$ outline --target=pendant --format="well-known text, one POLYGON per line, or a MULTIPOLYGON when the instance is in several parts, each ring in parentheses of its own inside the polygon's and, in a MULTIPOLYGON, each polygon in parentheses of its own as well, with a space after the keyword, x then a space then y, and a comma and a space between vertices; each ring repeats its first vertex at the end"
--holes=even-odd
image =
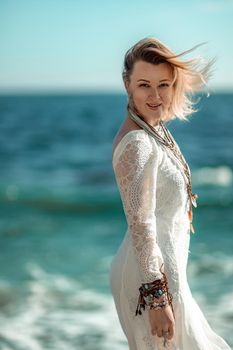
POLYGON ((193 218, 192 208, 190 208, 189 212, 188 210, 188 216, 191 223, 193 218))
POLYGON ((190 208, 189 212, 188 210, 188 215, 190 222, 190 231, 193 233, 195 233, 194 228, 192 223, 193 215, 192 208, 190 208))
POLYGON ((190 229, 193 234, 195 233, 194 228, 191 222, 190 225, 190 229))
POLYGON ((198 196, 197 194, 191 194, 191 201, 193 206, 196 207, 197 207, 196 198, 197 200, 198 196))

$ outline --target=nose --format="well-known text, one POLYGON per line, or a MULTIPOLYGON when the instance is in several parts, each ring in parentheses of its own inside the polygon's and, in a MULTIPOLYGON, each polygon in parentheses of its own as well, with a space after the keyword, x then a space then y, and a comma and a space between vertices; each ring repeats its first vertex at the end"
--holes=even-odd
POLYGON ((153 87, 150 93, 150 97, 158 99, 160 99, 160 96, 158 90, 155 88, 154 90, 153 87))

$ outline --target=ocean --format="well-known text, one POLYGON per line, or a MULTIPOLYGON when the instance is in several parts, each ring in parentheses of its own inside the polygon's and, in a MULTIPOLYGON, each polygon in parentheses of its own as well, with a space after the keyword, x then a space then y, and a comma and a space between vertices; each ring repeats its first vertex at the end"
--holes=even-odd
MULTIPOLYGON (((0 248, 0 350, 128 350, 127 343, 119 323, 109 285, 109 270, 111 261, 124 236, 127 226, 111 163, 112 141, 126 114, 127 97, 123 94, 88 94, 6 95, 0 95, 0 157, 1 161, 0 182, 0 248)), ((193 191, 199 195, 198 207, 194 209, 194 220, 195 234, 191 234, 189 260, 187 274, 192 293, 213 329, 233 347, 233 108, 233 93, 212 94, 208 98, 204 94, 196 108, 200 110, 191 116, 188 122, 174 120, 166 124, 177 141, 192 171, 193 191)))

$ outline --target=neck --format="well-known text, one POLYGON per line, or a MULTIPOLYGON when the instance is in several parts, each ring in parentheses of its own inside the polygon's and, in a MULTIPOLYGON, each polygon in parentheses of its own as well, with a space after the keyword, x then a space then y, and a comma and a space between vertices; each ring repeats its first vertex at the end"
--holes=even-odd
POLYGON ((155 127, 159 126, 162 122, 162 120, 152 121, 152 122, 145 120, 145 118, 138 113, 138 112, 133 109, 129 107, 128 108, 128 113, 127 117, 131 120, 132 120, 138 124, 138 125, 142 126, 142 123, 146 123, 147 125, 151 127, 155 127))
POLYGON ((160 124, 160 120, 152 122, 148 122, 147 120, 147 124, 152 125, 150 126, 155 127, 159 125, 160 124))

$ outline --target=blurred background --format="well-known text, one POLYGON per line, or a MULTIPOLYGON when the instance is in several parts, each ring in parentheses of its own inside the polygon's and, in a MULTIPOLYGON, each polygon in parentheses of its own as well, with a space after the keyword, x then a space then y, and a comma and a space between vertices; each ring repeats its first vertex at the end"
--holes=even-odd
POLYGON ((200 94, 199 112, 190 117, 190 122, 172 121, 167 125, 179 144, 192 171, 194 192, 199 194, 198 206, 194 211, 195 234, 191 236, 189 261, 187 273, 192 293, 214 330, 233 346, 233 156, 233 72, 232 68, 233 48, 231 44, 233 1, 208 0, 184 1, 128 1, 30 0, 0 0, 0 207, 0 350, 68 350, 124 350, 128 349, 125 337, 120 327, 109 286, 109 269, 111 261, 123 238, 127 227, 111 163, 112 140, 126 115, 127 98, 121 76, 124 55, 127 49, 146 36, 156 36, 178 54, 202 42, 208 42, 183 58, 202 56, 207 59, 217 56, 214 74, 209 84, 210 97, 200 94))

